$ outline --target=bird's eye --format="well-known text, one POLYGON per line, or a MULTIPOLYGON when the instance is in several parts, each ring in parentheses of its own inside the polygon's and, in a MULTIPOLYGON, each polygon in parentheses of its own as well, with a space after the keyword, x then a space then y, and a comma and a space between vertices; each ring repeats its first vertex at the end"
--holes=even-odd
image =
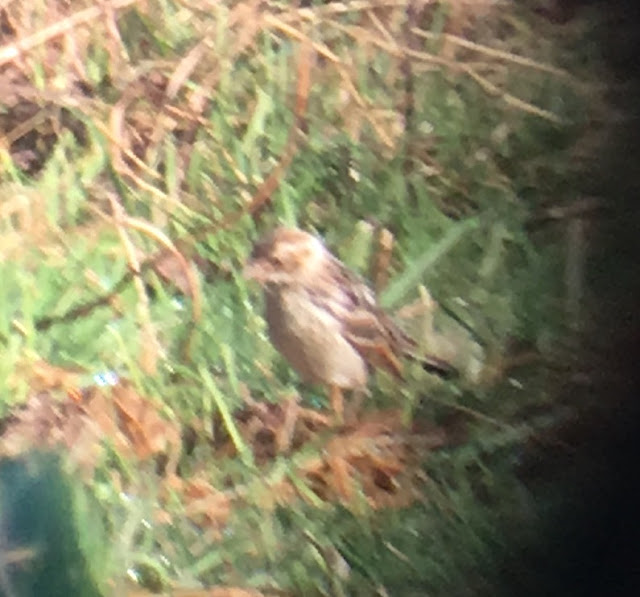
POLYGON ((280 267, 283 265, 283 262, 281 258, 276 256, 273 256, 271 260, 273 265, 280 267))

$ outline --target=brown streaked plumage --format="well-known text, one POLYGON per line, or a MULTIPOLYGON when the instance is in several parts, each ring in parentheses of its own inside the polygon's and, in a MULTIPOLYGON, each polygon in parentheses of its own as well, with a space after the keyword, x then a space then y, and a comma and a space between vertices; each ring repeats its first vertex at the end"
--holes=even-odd
MULTIPOLYGON (((406 335, 378 305, 373 291, 355 274, 329 252, 320 239, 297 228, 279 227, 257 243, 245 268, 245 276, 259 282, 264 288, 269 335, 273 344, 305 381, 324 384, 330 387, 332 402, 338 418, 342 418, 342 389, 366 391, 369 368, 381 366, 400 378, 402 372, 401 355, 411 355, 417 344, 406 335)), ((439 359, 429 358, 426 363, 433 369, 449 372, 450 367, 439 359)))

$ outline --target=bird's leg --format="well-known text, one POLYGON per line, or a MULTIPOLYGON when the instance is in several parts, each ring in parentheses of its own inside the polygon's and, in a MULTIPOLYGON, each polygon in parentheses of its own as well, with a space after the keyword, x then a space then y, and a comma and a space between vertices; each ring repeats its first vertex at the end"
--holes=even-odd
POLYGON ((346 419, 348 424, 355 424, 358 420, 358 415, 361 409, 364 399, 368 393, 366 389, 353 389, 352 396, 350 402, 346 419))
POLYGON ((300 409, 297 396, 294 396, 286 401, 284 405, 284 418, 283 425, 276 431, 275 438, 277 450, 277 454, 284 454, 288 453, 291 447, 296 425, 299 415, 300 409))
POLYGON ((344 401, 343 394, 341 388, 335 385, 330 385, 330 399, 335 418, 338 425, 342 425, 344 421, 344 401))

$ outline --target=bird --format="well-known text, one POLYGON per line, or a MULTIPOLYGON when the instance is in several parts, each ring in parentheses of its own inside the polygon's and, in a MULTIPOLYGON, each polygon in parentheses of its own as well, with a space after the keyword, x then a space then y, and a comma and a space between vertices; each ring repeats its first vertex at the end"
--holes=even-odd
POLYGON ((295 227, 279 226, 255 243, 243 271, 244 277, 262 286, 265 299, 265 316, 270 341, 305 382, 320 384, 329 388, 330 399, 335 416, 340 423, 344 417, 344 389, 367 394, 368 377, 372 369, 382 368, 402 380, 402 356, 421 360, 427 369, 445 375, 451 373, 452 367, 441 359, 416 355, 417 343, 403 331, 379 305, 374 292, 369 285, 335 256, 319 237, 295 227))

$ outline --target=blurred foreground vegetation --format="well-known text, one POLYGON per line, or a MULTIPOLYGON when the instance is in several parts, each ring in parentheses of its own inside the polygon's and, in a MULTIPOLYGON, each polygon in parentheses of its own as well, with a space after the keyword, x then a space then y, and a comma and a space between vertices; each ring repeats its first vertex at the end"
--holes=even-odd
MULTIPOLYGON (((506 572, 510 581, 535 584, 516 554, 534 552, 564 495, 546 486, 541 495, 527 482, 537 448, 573 449, 557 430, 577 419, 583 407, 574 389, 589 383, 577 348, 595 313, 588 262, 603 200, 595 166, 614 126, 605 65, 595 40, 599 34, 596 11, 585 10, 564 20, 515 2, 331 2, 321 3, 119 0, 106 5, 89 2, 5 3, 0 11, 1 159, 0 303, 2 454, 9 460, 0 471, 0 516, 7 517, 15 500, 6 472, 21 463, 47 486, 54 486, 40 464, 29 467, 29 450, 48 448, 61 451, 67 518, 78 538, 84 594, 142 594, 142 590, 188 595, 497 595, 506 572), (403 388, 377 376, 360 427, 331 431, 314 422, 313 412, 327 407, 323 389, 303 387, 267 341, 258 290, 242 280, 241 268, 257 235, 284 221, 319 233, 342 258, 374 283, 384 304, 412 327, 426 347, 455 363, 462 375, 446 382, 412 368, 403 388), (299 395, 301 412, 290 449, 279 449, 288 406, 299 395)), ((0 554, 0 586, 5 595, 45 594, 35 584, 27 587, 24 575, 46 565, 53 530, 8 536, 0 524, 0 551, 33 550, 17 563, 0 554)), ((29 482, 21 499, 37 501, 38 483, 29 482)))

